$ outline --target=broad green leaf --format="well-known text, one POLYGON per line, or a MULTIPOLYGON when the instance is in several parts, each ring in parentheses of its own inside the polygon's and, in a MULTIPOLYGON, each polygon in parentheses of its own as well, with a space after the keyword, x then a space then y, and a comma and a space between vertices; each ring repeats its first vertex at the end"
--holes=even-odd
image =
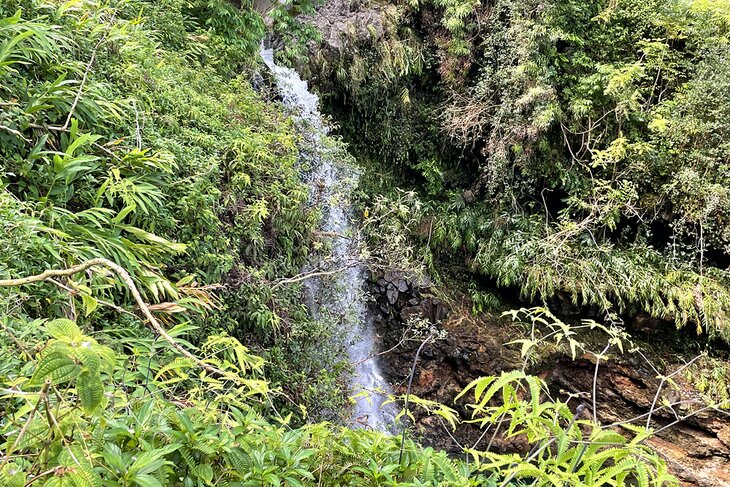
POLYGON ((104 391, 103 385, 98 375, 85 370, 78 377, 76 381, 76 387, 80 403, 87 414, 92 414, 101 403, 104 391))
POLYGON ((98 300, 90 295, 81 292, 81 297, 84 308, 84 314, 86 318, 97 309, 98 305, 98 300))
POLYGON ((101 365, 101 360, 99 354, 97 353, 95 344, 89 341, 85 341, 76 345, 73 349, 73 353, 75 357, 91 374, 98 375, 101 365))
POLYGON ((77 339, 83 336, 83 333, 77 325, 73 321, 66 319, 56 319, 49 322, 45 325, 46 332, 54 338, 60 340, 64 339, 73 340, 77 339))
POLYGON ((133 480, 135 484, 141 487, 164 487, 157 478, 151 475, 147 474, 139 474, 134 476, 133 480))
POLYGON ((44 355, 39 363, 30 383, 36 385, 43 383, 46 379, 50 378, 54 384, 61 384, 70 380, 77 376, 80 372, 80 366, 75 363, 66 353, 56 350, 52 350, 44 355))

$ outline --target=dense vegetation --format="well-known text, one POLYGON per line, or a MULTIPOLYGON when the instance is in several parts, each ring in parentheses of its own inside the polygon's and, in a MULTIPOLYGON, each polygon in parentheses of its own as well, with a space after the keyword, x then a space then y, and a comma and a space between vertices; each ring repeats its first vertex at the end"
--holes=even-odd
MULTIPOLYGON (((254 93, 245 73, 253 61, 264 26, 256 13, 242 13, 222 2, 169 5, 125 2, 114 8, 91 7, 72 3, 63 6, 39 5, 31 9, 5 5, 3 33, 7 47, 3 87, 3 182, 3 256, 0 268, 5 276, 36 274, 45 269, 68 267, 94 257, 108 257, 128 271, 140 285, 141 294, 174 322, 176 314, 186 309, 205 311, 217 306, 220 312, 198 318, 189 325, 241 336, 254 333, 265 341, 273 330, 288 326, 275 311, 294 298, 283 292, 273 297, 267 283, 276 277, 295 274, 304 261, 317 213, 305 208, 308 190, 300 181, 295 134, 289 119, 254 93), (223 285, 214 298, 207 295, 212 284, 223 285)), ((43 286, 25 298, 12 297, 12 315, 49 316, 60 312, 99 330, 108 319, 125 321, 117 333, 136 335, 138 326, 113 311, 98 307, 98 298, 113 301, 121 288, 102 274, 92 273, 67 282, 83 298, 81 311, 64 297, 66 290, 43 286)), ((291 321, 303 322, 301 309, 290 306, 291 321)))
MULTIPOLYGON (((475 447, 458 460, 403 438, 341 426, 347 416, 340 363, 327 343, 332 325, 310 319, 298 286, 274 286, 276 280, 298 274, 311 254, 326 247, 317 241, 318 209, 309 204, 309 188, 302 182, 304 145, 299 128, 266 86, 252 87, 265 22, 252 5, 221 0, 7 1, 0 2, 0 337, 0 486, 251 486, 358 485, 367 486, 676 485, 664 462, 644 443, 655 431, 626 422, 621 430, 599 425, 595 412, 551 397, 545 382, 520 370, 475 380, 457 399, 473 410, 471 422, 526 441, 526 451, 497 452, 475 447)), ((473 20, 484 18, 478 5, 406 5, 389 45, 407 57, 389 57, 400 74, 368 80, 352 76, 348 88, 362 103, 368 90, 385 86, 401 105, 364 138, 385 161, 399 160, 421 175, 434 217, 428 235, 436 252, 449 246, 468 256, 475 268, 509 285, 524 279, 526 293, 568 290, 588 303, 641 305, 659 315, 701 323, 720 334, 726 294, 716 252, 724 245, 721 180, 723 148, 704 134, 726 129, 720 113, 701 106, 707 92, 723 89, 725 12, 696 2, 651 32, 635 31, 641 39, 659 35, 655 54, 639 57, 631 66, 614 65, 633 45, 611 44, 615 52, 594 49, 608 34, 587 25, 600 13, 600 25, 625 30, 653 10, 587 7, 580 1, 528 15, 530 5, 506 0, 495 5, 498 22, 475 36, 473 20), (451 104, 443 124, 461 127, 444 151, 438 129, 406 153, 386 131, 405 116, 412 133, 448 95, 480 103, 499 92, 499 108, 480 109, 475 126, 455 121, 463 105, 451 104), (655 221, 677 226, 677 254, 673 258, 641 236, 655 221), (601 139, 584 143, 573 161, 563 158, 555 120, 562 120, 566 140, 574 140, 587 120, 601 139), (433 45, 425 45, 408 26, 431 11, 445 15, 433 45), (565 192, 547 208, 549 221, 524 201, 539 187, 565 192), (567 254, 566 246, 577 252, 575 266, 544 273, 549 255, 567 254), (506 56, 504 65, 474 66, 492 52, 506 56), (666 192, 653 200, 634 186, 640 183, 666 192), (665 207, 670 201, 703 201, 700 207, 665 207), (401 88, 421 78, 423 91, 410 95, 401 88), (622 274, 595 270, 607 264, 628 266, 622 274), (632 154, 661 161, 641 169, 632 154), (699 230, 699 255, 687 242, 699 230), (585 101, 568 106, 557 94, 585 101), (425 88, 437 71, 442 83, 425 88), (622 288, 605 276, 626 278, 622 288), (660 33, 675 35, 665 48, 660 33), (560 64, 582 64, 584 72, 560 64), (616 89, 604 94, 603 82, 616 89)), ((526 312, 534 340, 522 346, 527 365, 530 350, 561 332, 557 345, 603 357, 575 340, 571 328, 546 311, 526 312), (544 323, 544 337, 534 329, 544 323)), ((291 59, 300 57, 304 45, 290 43, 313 36, 292 14, 311 10, 311 2, 295 3, 288 11, 281 5, 269 16, 291 59)), ((590 322, 582 326, 600 331, 605 349, 622 350, 628 338, 622 331, 590 322)), ((428 409, 455 429, 461 420, 451 408, 411 396, 411 404, 428 409)))
POLYGON ((323 49, 310 65, 325 97, 359 156, 387 168, 396 165, 398 179, 419 191, 425 222, 414 235, 440 260, 457 261, 502 287, 518 288, 523 298, 544 300, 563 295, 576 305, 633 316, 642 311, 680 326, 690 325, 711 336, 730 337, 728 279, 728 185, 727 174, 730 98, 729 46, 730 6, 726 1, 685 0, 636 2, 626 1, 523 1, 419 0, 396 3, 383 10, 383 31, 366 37, 346 33, 337 53, 323 49))

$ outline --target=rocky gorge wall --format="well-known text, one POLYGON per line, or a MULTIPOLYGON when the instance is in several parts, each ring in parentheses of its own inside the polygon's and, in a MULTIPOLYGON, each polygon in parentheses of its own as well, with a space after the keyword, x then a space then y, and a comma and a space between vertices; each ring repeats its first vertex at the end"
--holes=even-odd
MULTIPOLYGON (((517 347, 504 345, 524 335, 525 329, 506 318, 485 313, 474 316, 467 300, 448 303, 437 297, 436 289, 430 283, 414 283, 398 272, 378 272, 371 281, 372 307, 385 350, 396 348, 380 360, 384 371, 394 385, 395 394, 404 394, 420 339, 402 339, 411 335, 408 326, 419 320, 426 320, 446 332, 445 337, 425 346, 415 372, 412 393, 419 397, 440 402, 458 410, 464 419, 469 419, 464 404, 453 404, 453 398, 476 377, 495 375, 523 366, 517 347)), ((730 415, 708 410, 676 424, 677 418, 690 412, 689 403, 699 397, 693 386, 679 375, 675 379, 679 388, 664 386, 662 395, 672 402, 687 402, 674 410, 658 408, 653 415, 652 426, 657 429, 673 424, 648 443, 668 461, 671 470, 686 486, 707 487, 730 486, 730 415)), ((599 420, 605 425, 637 418, 636 424, 644 424, 660 383, 656 373, 636 354, 626 353, 601 362, 597 380, 597 399, 599 420)), ((523 438, 482 438, 482 430, 464 423, 455 432, 449 432, 442 419, 413 409, 415 420, 414 431, 426 444, 457 454, 462 453, 462 447, 487 446, 498 452, 518 451, 526 452, 531 448, 523 438)), ((593 354, 585 354, 574 361, 560 353, 539 362, 538 368, 530 371, 547 382, 555 398, 569 393, 583 396, 585 404, 589 404, 596 364, 593 354)), ((665 374, 679 366, 668 362, 665 374)), ((570 406, 577 407, 580 402, 572 401, 570 406)))

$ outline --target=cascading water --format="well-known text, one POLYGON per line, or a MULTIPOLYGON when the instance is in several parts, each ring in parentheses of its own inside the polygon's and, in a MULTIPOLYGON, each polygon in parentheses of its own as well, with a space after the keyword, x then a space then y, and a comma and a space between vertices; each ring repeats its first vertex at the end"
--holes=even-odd
POLYGON ((348 197, 356 185, 358 176, 357 169, 346 161, 335 159, 323 140, 328 131, 318 107, 319 98, 308 90, 307 82, 302 80, 296 71, 275 64, 272 49, 261 49, 261 56, 273 75, 285 105, 293 110, 295 118, 299 121, 308 146, 314 149, 302 155, 312 167, 309 177, 312 201, 321 205, 324 217, 321 230, 333 238, 332 250, 325 262, 320 262, 317 271, 333 272, 324 278, 311 278, 304 282, 315 318, 335 320, 339 322, 346 340, 348 358, 354 365, 352 384, 354 401, 353 424, 386 432, 392 427, 396 411, 393 404, 384 404, 391 389, 380 370, 376 359, 377 337, 373 321, 363 299, 364 269, 360 263, 356 227, 352 220, 352 210, 348 197))

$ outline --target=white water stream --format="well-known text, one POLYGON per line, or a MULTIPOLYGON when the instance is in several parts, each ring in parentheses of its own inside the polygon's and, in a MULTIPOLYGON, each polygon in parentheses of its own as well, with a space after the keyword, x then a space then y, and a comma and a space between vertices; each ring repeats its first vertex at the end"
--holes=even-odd
POLYGON ((296 71, 275 64, 272 50, 262 48, 261 56, 275 78, 278 90, 285 106, 292 110, 312 151, 302 155, 311 166, 310 182, 312 203, 322 205, 323 219, 321 231, 333 236, 332 251, 326 260, 317 264, 316 270, 342 270, 322 278, 310 278, 305 283, 314 317, 318 319, 337 320, 342 329, 349 360, 355 365, 352 380, 354 403, 352 423, 355 427, 367 427, 385 432, 393 425, 396 410, 393 404, 383 405, 391 391, 378 366, 377 351, 377 337, 373 321, 364 301, 364 268, 360 263, 356 226, 352 219, 352 209, 348 198, 357 184, 358 172, 348 161, 336 160, 322 137, 327 134, 327 126, 319 112, 319 98, 308 90, 307 82, 302 80, 296 71))

